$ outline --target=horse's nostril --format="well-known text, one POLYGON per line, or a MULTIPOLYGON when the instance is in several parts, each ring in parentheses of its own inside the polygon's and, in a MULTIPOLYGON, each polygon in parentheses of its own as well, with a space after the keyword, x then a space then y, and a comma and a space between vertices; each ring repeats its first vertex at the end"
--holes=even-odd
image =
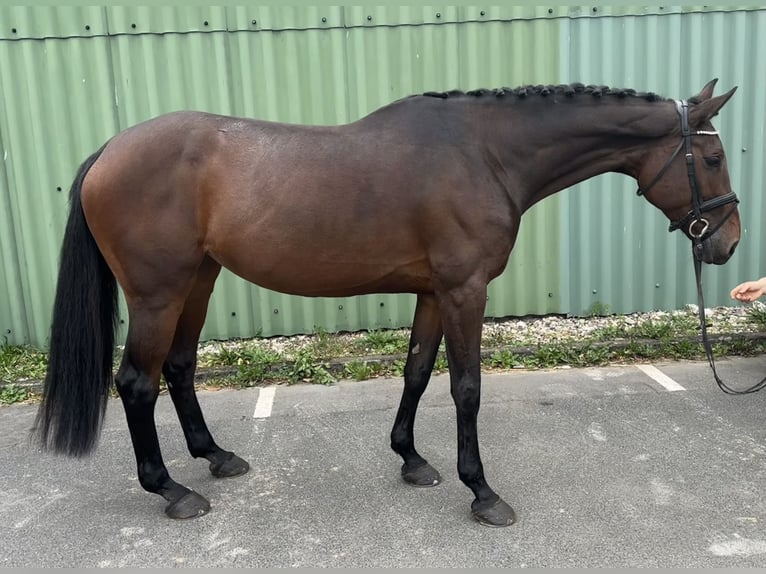
POLYGON ((731 257, 734 253, 738 245, 739 241, 736 241, 732 246, 729 252, 729 257, 731 257))

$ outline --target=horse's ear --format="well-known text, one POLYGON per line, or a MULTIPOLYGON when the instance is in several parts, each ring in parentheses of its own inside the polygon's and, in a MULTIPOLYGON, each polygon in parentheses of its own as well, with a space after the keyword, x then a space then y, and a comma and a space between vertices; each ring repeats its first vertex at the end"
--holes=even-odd
POLYGON ((690 124, 696 126, 701 124, 709 120, 717 114, 719 110, 723 107, 736 91, 736 86, 728 92, 719 96, 703 101, 690 107, 689 114, 690 124))
POLYGON ((698 94, 691 99, 695 100, 696 102, 700 102, 708 100, 712 97, 718 78, 714 78, 706 84, 698 94))

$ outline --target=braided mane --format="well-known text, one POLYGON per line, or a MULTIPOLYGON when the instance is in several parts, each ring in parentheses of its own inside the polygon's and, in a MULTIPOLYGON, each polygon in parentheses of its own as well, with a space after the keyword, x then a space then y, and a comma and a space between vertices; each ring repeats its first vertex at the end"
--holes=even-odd
POLYGON ((620 88, 612 88, 602 85, 585 85, 581 83, 571 83, 573 84, 549 85, 529 85, 512 88, 504 87, 492 89, 478 89, 467 91, 454 90, 442 92, 434 91, 424 92, 423 96, 445 99, 494 97, 498 98, 513 97, 519 99, 537 96, 544 97, 552 95, 563 95, 567 97, 574 97, 580 95, 588 95, 595 97, 615 96, 619 98, 634 97, 640 98, 650 101, 662 101, 668 99, 651 92, 638 92, 634 89, 620 88))

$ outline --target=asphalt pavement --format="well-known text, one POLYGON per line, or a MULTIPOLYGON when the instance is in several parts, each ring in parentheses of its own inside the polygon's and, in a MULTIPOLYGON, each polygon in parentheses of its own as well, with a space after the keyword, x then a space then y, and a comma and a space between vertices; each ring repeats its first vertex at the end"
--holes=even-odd
MULTIPOLYGON (((174 478, 210 499, 211 513, 190 521, 172 521, 163 514, 164 500, 144 492, 136 479, 134 459, 121 404, 111 401, 99 447, 93 456, 79 461, 40 453, 27 442, 36 406, 18 405, 0 408, 0 567, 249 567, 262 566, 407 567, 599 567, 766 567, 766 392, 734 398, 718 391, 706 363, 682 363, 484 374, 479 440, 487 480, 517 512, 519 523, 507 528, 485 528, 470 518, 471 493, 457 478, 455 415, 447 376, 436 376, 425 394, 416 423, 416 445, 445 480, 435 488, 415 489, 399 479, 400 459, 390 450, 388 437, 401 391, 401 381, 385 379, 320 386, 305 385, 199 392, 200 401, 217 442, 251 462, 251 472, 238 478, 217 480, 208 473, 206 461, 190 459, 169 396, 160 397, 156 418, 165 461, 174 478)), ((719 361, 719 372, 733 386, 746 386, 766 375, 766 356, 719 361)))

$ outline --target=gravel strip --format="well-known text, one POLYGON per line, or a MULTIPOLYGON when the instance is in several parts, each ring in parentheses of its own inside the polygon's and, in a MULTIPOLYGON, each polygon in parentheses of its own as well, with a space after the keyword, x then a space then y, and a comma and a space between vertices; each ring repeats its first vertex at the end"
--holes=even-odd
MULTIPOLYGON (((556 315, 487 320, 483 328, 483 347, 506 346, 526 347, 549 343, 576 342, 583 341, 608 328, 631 328, 650 323, 667 323, 674 320, 693 324, 698 321, 698 306, 688 305, 683 309, 675 311, 659 311, 621 315, 582 317, 569 317, 556 315)), ((204 342, 199 347, 199 359, 201 365, 214 363, 216 355, 225 349, 231 351, 246 348, 258 348, 290 357, 298 350, 309 347, 317 340, 318 335, 296 335, 289 337, 278 337, 204 342)), ((764 329, 749 318, 749 306, 721 307, 705 309, 709 335, 755 333, 764 329)), ((331 334, 330 336, 339 350, 348 349, 346 356, 363 354, 364 348, 361 343, 367 332, 331 334)), ((393 332, 405 338, 409 338, 409 329, 398 329, 393 332)), ((766 313, 766 305, 756 301, 752 306, 766 313)))
MULTIPOLYGON (((540 345, 570 343, 574 345, 595 341, 596 345, 617 349, 627 345, 627 338, 596 336, 608 329, 628 331, 641 326, 679 324, 679 331, 674 340, 690 340, 699 335, 697 305, 688 305, 680 310, 604 316, 570 317, 553 315, 487 320, 483 326, 482 356, 486 357, 501 348, 522 354, 531 353, 540 345)), ((405 360, 410 329, 379 331, 393 336, 399 349, 381 355, 380 349, 366 346, 370 332, 302 335, 204 342, 199 345, 197 378, 198 382, 213 381, 217 377, 231 375, 237 371, 237 366, 221 360, 220 355, 225 351, 233 352, 254 350, 278 354, 280 363, 293 360, 300 350, 309 349, 331 368, 342 371, 343 365, 351 361, 389 363, 405 360), (325 352, 317 351, 321 339, 326 345, 325 352)), ((766 305, 756 302, 748 306, 717 307, 705 310, 711 341, 735 338, 765 340, 766 336, 764 325, 753 320, 752 312, 756 311, 766 319, 766 305)), ((0 386, 19 385, 40 393, 42 381, 32 378, 24 378, 13 382, 3 382, 0 386)), ((651 337, 644 337, 641 342, 651 344, 651 337)))

